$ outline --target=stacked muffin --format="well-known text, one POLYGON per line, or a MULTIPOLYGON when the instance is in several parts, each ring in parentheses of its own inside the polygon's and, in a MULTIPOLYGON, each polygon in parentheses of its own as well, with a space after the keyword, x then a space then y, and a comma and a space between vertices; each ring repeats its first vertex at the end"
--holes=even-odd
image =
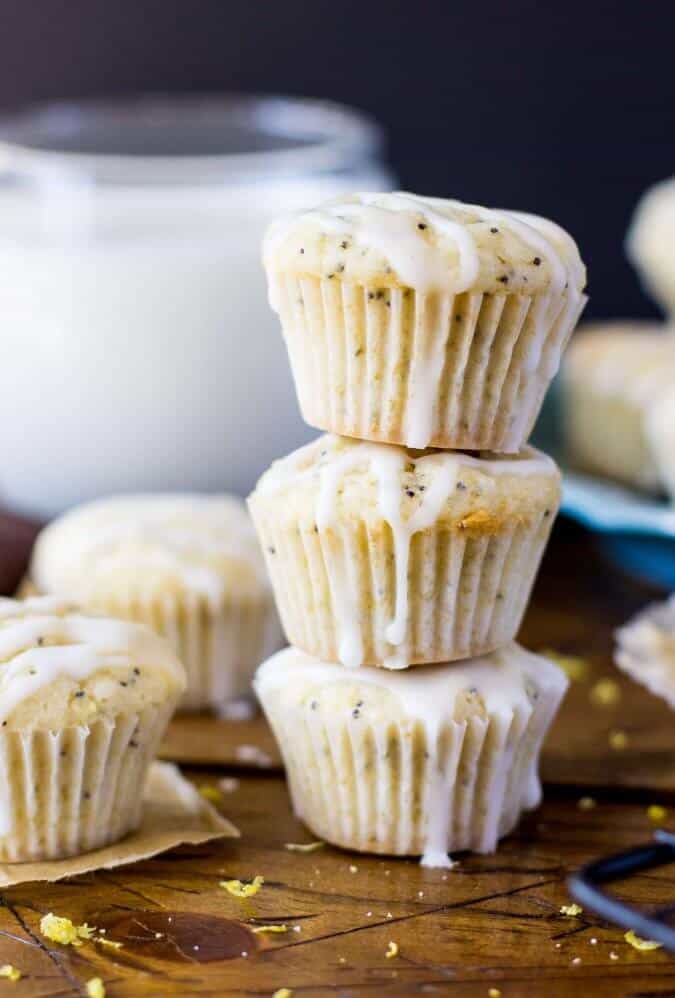
POLYGON ((272 466, 249 499, 287 636, 292 646, 262 664, 255 686, 282 749, 296 812, 316 834, 339 845, 376 853, 421 854, 428 865, 446 865, 450 849, 490 850, 538 800, 537 752, 567 684, 557 667, 513 644, 559 502, 560 475, 552 460, 525 444, 583 303, 585 272, 573 240, 556 225, 537 217, 400 194, 351 196, 274 224, 265 239, 264 254, 272 305, 280 315, 302 410, 307 422, 329 433, 272 466))

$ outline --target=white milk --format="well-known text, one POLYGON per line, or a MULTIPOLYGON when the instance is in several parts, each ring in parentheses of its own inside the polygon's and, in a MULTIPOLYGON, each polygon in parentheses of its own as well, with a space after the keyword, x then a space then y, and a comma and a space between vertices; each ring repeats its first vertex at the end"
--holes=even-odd
MULTIPOLYGON (((84 138, 86 155, 34 152, 17 162, 11 182, 0 183, 0 503, 45 517, 83 500, 111 492, 168 489, 248 491, 272 458, 297 446, 312 434, 300 420, 278 321, 268 307, 260 254, 261 236, 271 217, 312 204, 348 189, 383 186, 389 178, 367 162, 340 174, 303 172, 304 149, 290 165, 272 149, 246 157, 246 169, 229 170, 233 156, 205 156, 203 170, 199 157, 90 156, 84 138)), ((316 143, 307 147, 313 154, 320 147, 326 167, 332 153, 316 143)), ((239 152, 247 139, 238 134, 239 152)))

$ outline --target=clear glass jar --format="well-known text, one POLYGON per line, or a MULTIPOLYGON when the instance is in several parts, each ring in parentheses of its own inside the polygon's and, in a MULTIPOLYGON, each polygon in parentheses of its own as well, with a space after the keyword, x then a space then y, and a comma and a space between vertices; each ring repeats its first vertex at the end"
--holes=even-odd
POLYGON ((54 104, 0 122, 0 318, 3 345, 0 367, 0 499, 7 507, 49 517, 76 502, 113 492, 166 489, 248 491, 269 462, 313 435, 300 419, 278 322, 268 306, 260 256, 261 235, 271 218, 348 190, 387 188, 392 180, 380 162, 381 133, 369 120, 346 108, 316 101, 279 98, 145 98, 129 103, 54 104))

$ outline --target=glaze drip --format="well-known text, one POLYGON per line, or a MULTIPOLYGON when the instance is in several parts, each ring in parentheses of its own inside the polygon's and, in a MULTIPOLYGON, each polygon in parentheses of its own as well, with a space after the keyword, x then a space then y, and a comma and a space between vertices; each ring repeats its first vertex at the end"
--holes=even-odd
MULTIPOLYGON (((340 438, 328 435, 274 465, 258 485, 260 493, 272 493, 291 483, 295 484, 313 476, 318 476, 319 484, 316 506, 316 523, 319 533, 340 535, 339 498, 353 472, 373 477, 377 488, 377 516, 387 523, 392 533, 394 549, 395 608, 384 634, 392 649, 384 663, 388 669, 406 668, 409 604, 408 577, 412 539, 416 534, 432 528, 455 491, 461 468, 471 468, 483 474, 486 489, 493 487, 491 479, 499 475, 528 475, 550 472, 555 467, 552 461, 529 447, 517 458, 480 458, 461 453, 435 452, 417 456, 403 448, 391 445, 351 441, 346 446, 340 438), (415 509, 406 516, 405 489, 405 471, 411 465, 430 483, 425 491, 417 493, 415 509)), ((339 661, 354 668, 363 664, 363 639, 350 572, 349 552, 343 551, 331 592, 339 635, 339 661)))

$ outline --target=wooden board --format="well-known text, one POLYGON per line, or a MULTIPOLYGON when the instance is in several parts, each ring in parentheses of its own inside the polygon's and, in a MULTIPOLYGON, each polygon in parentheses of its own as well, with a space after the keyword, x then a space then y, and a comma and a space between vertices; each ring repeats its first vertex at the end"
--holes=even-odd
MULTIPOLYGON (((25 973, 17 984, 0 981, 0 990, 22 997, 82 995, 85 981, 100 975, 110 997, 149 995, 193 995, 262 996, 284 987, 303 997, 448 994, 456 998, 483 998, 496 987, 504 998, 634 998, 675 995, 675 960, 662 951, 638 952, 625 943, 622 932, 585 913, 570 919, 559 912, 569 900, 564 883, 569 872, 590 859, 649 839, 651 829, 645 805, 662 802, 674 816, 672 715, 662 703, 625 680, 619 704, 603 710, 589 703, 593 680, 610 670, 611 630, 655 593, 609 572, 592 552, 588 535, 569 528, 558 530, 523 631, 524 642, 534 649, 549 648, 590 659, 593 676, 576 685, 548 745, 545 770, 550 782, 543 807, 525 819, 494 856, 462 856, 453 871, 424 870, 414 861, 361 856, 326 847, 308 855, 288 851, 284 844, 312 838, 292 816, 281 771, 247 769, 235 755, 236 744, 255 745, 270 755, 274 747, 259 722, 212 727, 201 717, 176 722, 166 744, 178 755, 203 754, 213 731, 220 731, 218 752, 235 764, 188 772, 197 784, 217 788, 225 775, 230 778, 218 806, 241 829, 242 839, 178 849, 132 867, 94 873, 54 885, 16 887, 0 893, 0 964, 12 963, 25 973), (118 951, 88 943, 77 949, 47 942, 39 932, 40 917, 49 911, 107 929, 107 936, 124 944, 118 951), (217 885, 224 878, 250 879, 258 873, 267 879, 260 893, 247 901, 236 900, 217 885), (623 752, 608 750, 608 732, 614 728, 625 730, 630 742, 623 752), (286 934, 256 934, 253 929, 268 923, 287 923, 286 934), (592 810, 579 810, 577 798, 591 789, 598 802, 592 810), (398 943, 399 956, 386 959, 389 941, 398 943)), ((630 881, 623 893, 637 903, 664 904, 675 900, 675 868, 664 868, 630 881)), ((19 577, 22 561, 13 550, 10 576, 19 577)), ((0 546, 0 575, 5 551, 0 546)))
MULTIPOLYGON (((92 874, 54 885, 16 887, 2 893, 0 912, 0 961, 12 963, 28 976, 17 985, 0 984, 9 997, 81 995, 82 982, 99 975, 105 981, 109 998, 168 995, 270 996, 281 987, 291 988, 296 998, 427 993, 463 998, 486 998, 490 987, 498 988, 504 998, 618 998, 675 994, 675 961, 662 951, 638 953, 623 940, 623 933, 585 913, 576 919, 560 915, 560 906, 569 903, 564 881, 571 870, 594 855, 630 845, 650 835, 644 805, 602 800, 592 812, 579 811, 572 800, 551 796, 537 813, 528 817, 493 857, 463 856, 452 871, 425 870, 413 861, 363 857, 327 847, 306 855, 288 852, 284 843, 309 840, 290 812, 283 782, 278 776, 248 774, 221 807, 242 830, 242 839, 177 850, 129 868, 92 874), (76 950, 45 941, 39 931, 40 916, 49 911, 107 929, 107 936, 124 944, 117 952, 88 943, 76 950), (235 899, 217 885, 224 877, 250 879, 257 874, 267 879, 259 894, 246 901, 235 899), (285 923, 290 931, 273 935, 255 934, 254 927, 285 923), (399 956, 389 960, 385 956, 390 940, 398 944, 399 956)), ((664 903, 675 898, 675 870, 666 868, 630 882, 630 895, 635 901, 664 903)), ((212 781, 223 773, 200 773, 199 782, 212 781)))

